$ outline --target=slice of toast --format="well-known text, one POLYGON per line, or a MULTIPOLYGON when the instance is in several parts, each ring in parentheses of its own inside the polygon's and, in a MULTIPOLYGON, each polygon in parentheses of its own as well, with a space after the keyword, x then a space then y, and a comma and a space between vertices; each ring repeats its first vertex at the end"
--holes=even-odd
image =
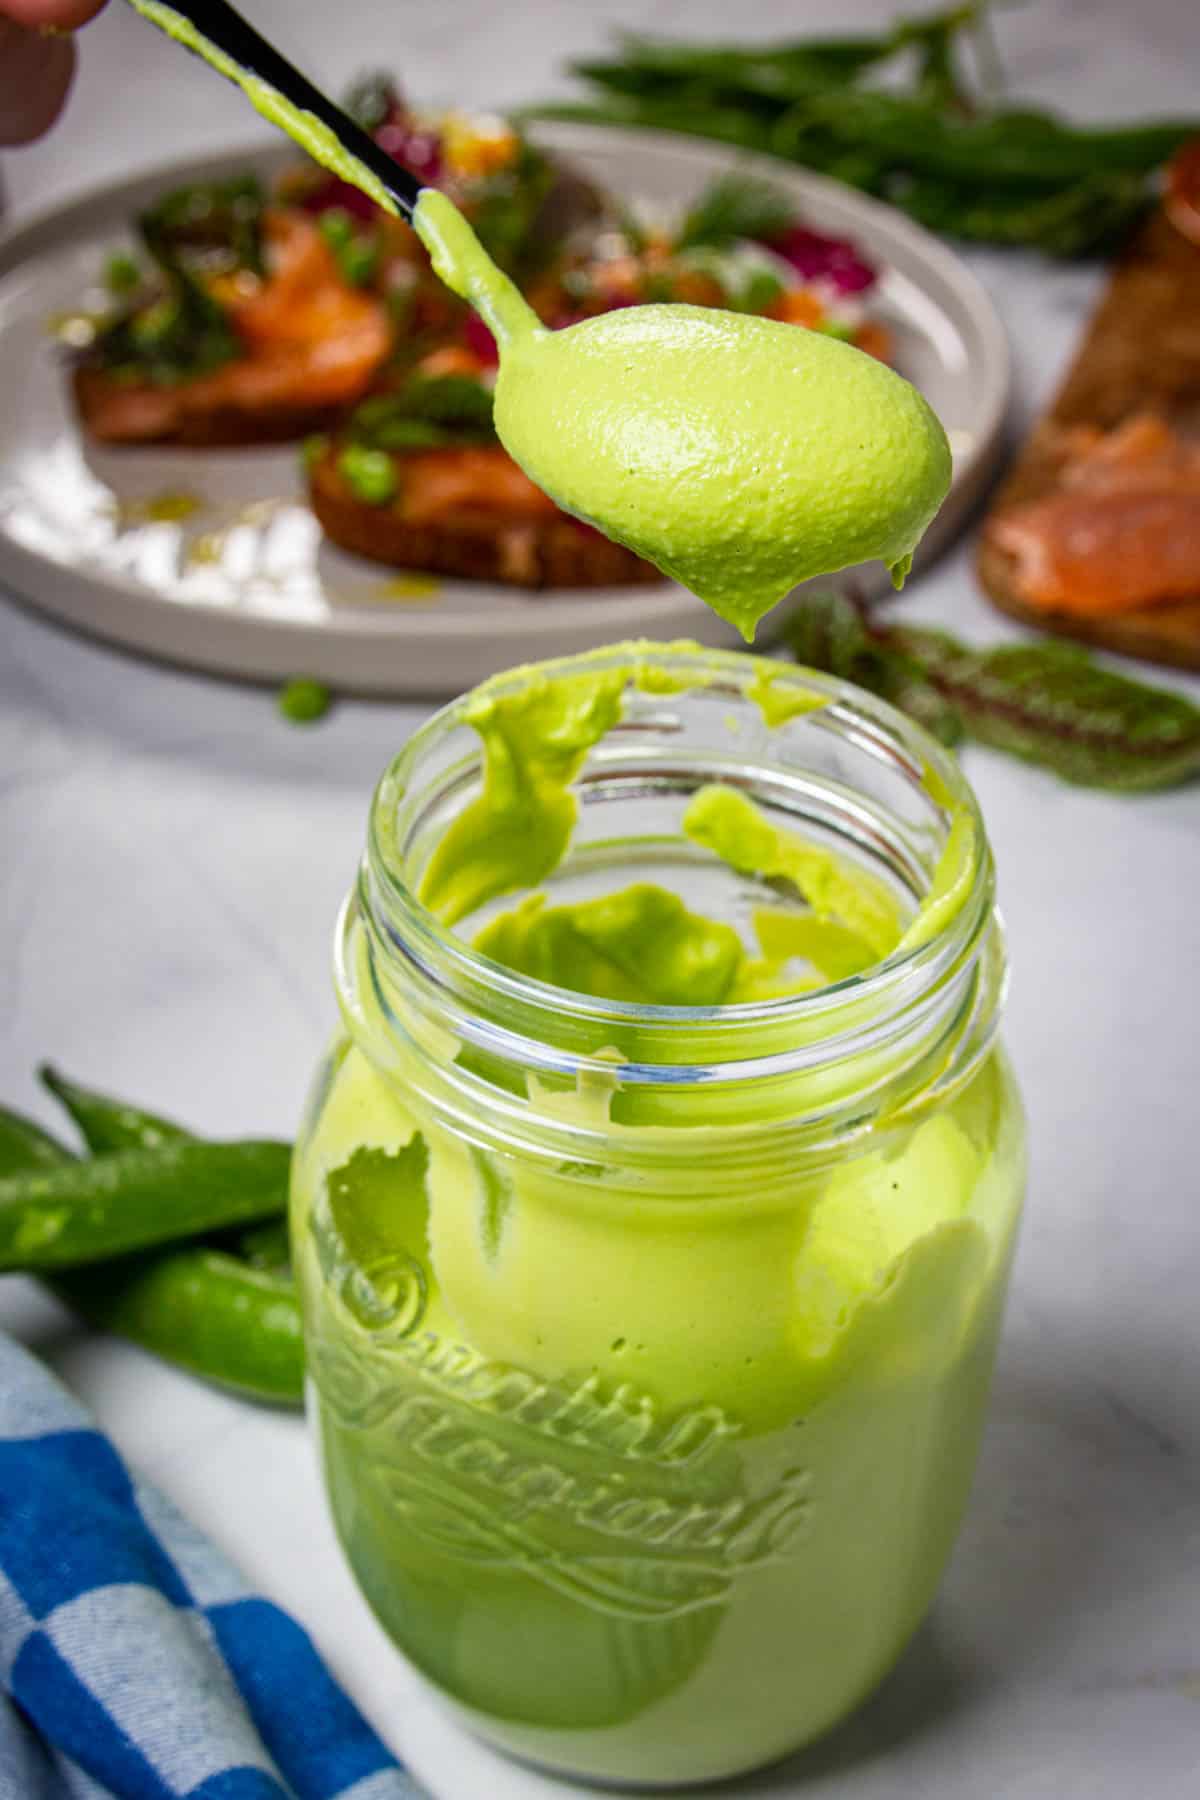
POLYGON ((73 396, 84 428, 94 439, 111 444, 173 443, 191 446, 238 446, 292 440, 327 425, 343 409, 361 399, 393 347, 394 333, 384 300, 345 281, 317 223, 296 209, 268 208, 262 218, 269 259, 267 277, 225 303, 239 353, 214 368, 173 381, 156 381, 130 368, 107 369, 97 350, 85 355, 72 371, 73 396))
MULTIPOLYGON (((418 459, 396 458, 401 474, 400 498, 390 505, 371 504, 356 496, 338 472, 336 444, 317 460, 309 474, 309 502, 327 536, 340 547, 392 567, 538 590, 600 588, 662 581, 661 573, 632 552, 564 514, 543 499, 541 506, 509 509, 462 501, 431 514, 405 495, 404 464, 418 459)), ((442 456, 455 457, 458 452, 421 451, 421 467, 442 456)), ((508 462, 499 448, 487 453, 508 462)))
POLYGON ((215 398, 209 385, 195 381, 166 386, 120 379, 102 369, 84 364, 73 369, 71 379, 76 408, 86 433, 97 442, 115 445, 173 444, 185 447, 231 448, 296 441, 306 435, 330 428, 345 406, 313 406, 297 396, 265 403, 261 397, 251 397, 241 404, 232 391, 215 398))
POLYGON ((1200 249, 1172 225, 1162 212, 1154 212, 1136 234, 1118 263, 1058 396, 1031 435, 990 510, 978 554, 978 573, 989 596, 1001 610, 1027 624, 1146 660, 1200 669, 1200 594, 1105 615, 1056 611, 1030 604, 1014 590, 1014 558, 989 538, 988 524, 1010 510, 1059 491, 1079 427, 1110 432, 1137 414, 1154 413, 1186 433, 1200 429, 1200 249))

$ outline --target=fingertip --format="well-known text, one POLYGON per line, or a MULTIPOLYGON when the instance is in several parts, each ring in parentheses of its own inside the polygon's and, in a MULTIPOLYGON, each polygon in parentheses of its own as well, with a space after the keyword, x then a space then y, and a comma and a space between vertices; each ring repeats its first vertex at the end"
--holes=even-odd
POLYGON ((45 31, 72 31, 85 24, 102 9, 106 0, 3 0, 3 11, 18 23, 32 30, 45 31))
POLYGON ((0 20, 0 145, 11 147, 31 142, 48 129, 61 112, 72 82, 75 65, 74 45, 69 38, 46 37, 0 20))

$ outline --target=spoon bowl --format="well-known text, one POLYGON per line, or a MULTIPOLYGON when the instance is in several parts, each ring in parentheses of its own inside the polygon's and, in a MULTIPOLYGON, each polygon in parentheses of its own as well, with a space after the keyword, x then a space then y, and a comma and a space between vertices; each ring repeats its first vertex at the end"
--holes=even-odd
POLYGON ((587 520, 688 587, 750 640, 762 615, 800 581, 878 557, 902 580, 917 543, 948 491, 952 463, 944 430, 918 391, 882 363, 820 332, 755 316, 683 305, 648 305, 615 311, 558 331, 521 333, 504 347, 495 397, 496 429, 509 452, 563 509, 587 520))

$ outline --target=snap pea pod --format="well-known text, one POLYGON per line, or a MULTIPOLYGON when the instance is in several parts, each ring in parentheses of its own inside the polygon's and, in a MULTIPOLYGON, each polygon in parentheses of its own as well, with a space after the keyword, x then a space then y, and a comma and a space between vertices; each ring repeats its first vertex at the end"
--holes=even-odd
MULTIPOLYGON (((57 1097, 78 1126, 89 1148, 97 1155, 124 1148, 152 1148, 166 1141, 194 1140, 196 1135, 172 1120, 69 1079, 50 1065, 42 1065, 38 1072, 43 1084, 57 1097)), ((254 1268, 282 1272, 290 1267, 290 1245, 285 1217, 226 1234, 229 1242, 214 1247, 227 1249, 254 1268)))
POLYGON ((70 1153, 36 1122, 7 1108, 0 1107, 0 1178, 41 1168, 53 1168, 70 1159, 70 1153))
POLYGON ((126 1338, 173 1364, 239 1393, 277 1404, 298 1405, 302 1403, 304 1364, 299 1307, 289 1275, 252 1265, 225 1251, 200 1244, 120 1259, 90 1268, 65 1271, 48 1280, 52 1291, 88 1323, 126 1338))
POLYGON ((176 1123, 69 1080, 47 1063, 38 1069, 39 1079, 65 1108, 78 1127, 89 1149, 95 1154, 135 1148, 151 1149, 167 1142, 187 1139, 193 1135, 176 1123))
MULTIPOLYGON (((43 1083, 68 1111, 93 1153, 100 1154, 122 1149, 153 1148, 167 1141, 194 1140, 196 1136, 174 1121, 68 1079, 51 1065, 42 1065, 38 1072, 43 1083)), ((230 1247, 253 1267, 282 1270, 289 1266, 290 1256, 286 1218, 253 1225, 248 1231, 230 1234, 230 1247)))
MULTIPOLYGON (((285 1221, 273 1220, 236 1235, 236 1253, 200 1243, 115 1259, 85 1269, 67 1269, 41 1278, 62 1302, 90 1324, 126 1337, 167 1361, 238 1393, 277 1404, 299 1404, 302 1398, 303 1360, 299 1307, 287 1269, 288 1243, 285 1221)), ((74 1162, 73 1156, 34 1121, 0 1107, 0 1175, 74 1162)), ((113 1101, 128 1121, 138 1111, 113 1101)))
POLYGON ((291 1146, 274 1140, 248 1140, 228 1143, 179 1140, 154 1147, 122 1150, 91 1160, 66 1162, 55 1168, 42 1168, 0 1179, 0 1269, 34 1271, 96 1262, 129 1251, 186 1238, 231 1225, 269 1218, 285 1210, 291 1146))
POLYGON ((256 1225, 233 1235, 232 1244, 237 1256, 253 1269, 281 1273, 289 1271, 291 1258, 289 1232, 286 1217, 256 1225))

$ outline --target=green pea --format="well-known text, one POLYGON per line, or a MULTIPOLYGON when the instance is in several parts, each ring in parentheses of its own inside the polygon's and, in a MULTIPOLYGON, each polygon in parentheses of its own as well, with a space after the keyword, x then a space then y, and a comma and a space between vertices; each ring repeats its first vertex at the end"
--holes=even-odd
POLYGON ((317 721, 328 712, 332 703, 332 696, 328 686, 309 678, 292 678, 281 690, 278 701, 279 712, 290 722, 296 724, 307 724, 317 721))
POLYGON ((395 467, 392 459, 386 452, 352 444, 340 452, 337 465, 339 473, 357 498, 371 505, 385 505, 395 497, 398 485, 395 467))

